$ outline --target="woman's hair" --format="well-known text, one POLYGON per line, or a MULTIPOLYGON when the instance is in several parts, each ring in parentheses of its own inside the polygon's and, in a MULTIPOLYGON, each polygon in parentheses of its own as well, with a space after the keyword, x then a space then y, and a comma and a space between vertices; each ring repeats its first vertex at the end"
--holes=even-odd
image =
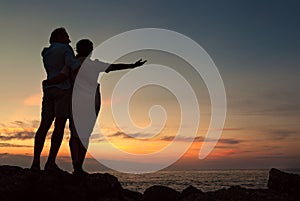
POLYGON ((83 39, 79 41, 78 41, 76 45, 76 50, 78 54, 77 56, 80 57, 87 57, 93 50, 93 43, 88 39, 83 39))
POLYGON ((51 45, 53 42, 58 42, 58 41, 61 35, 62 36, 63 34, 67 34, 67 32, 65 28, 63 27, 59 27, 61 28, 56 28, 56 29, 51 32, 53 33, 51 33, 49 41, 51 45))

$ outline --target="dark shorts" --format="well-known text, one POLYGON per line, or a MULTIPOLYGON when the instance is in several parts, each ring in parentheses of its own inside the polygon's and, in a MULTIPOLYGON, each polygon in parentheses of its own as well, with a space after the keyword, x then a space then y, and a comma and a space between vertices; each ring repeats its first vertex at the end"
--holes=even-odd
POLYGON ((51 119, 55 117, 64 117, 69 118, 70 116, 70 109, 71 89, 70 89, 65 90, 54 87, 50 87, 52 88, 47 88, 43 89, 42 111, 42 118, 51 119))

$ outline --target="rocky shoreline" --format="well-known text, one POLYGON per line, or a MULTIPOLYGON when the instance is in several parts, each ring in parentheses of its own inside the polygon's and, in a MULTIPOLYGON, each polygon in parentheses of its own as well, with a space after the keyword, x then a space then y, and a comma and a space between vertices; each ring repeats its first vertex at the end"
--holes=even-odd
POLYGON ((192 186, 188 187, 181 192, 165 186, 153 186, 145 190, 144 194, 123 188, 115 176, 105 173, 103 174, 97 173, 82 177, 75 176, 67 172, 56 174, 52 174, 42 171, 39 173, 32 173, 29 169, 25 169, 15 166, 0 166, 0 201, 17 201, 28 200, 32 201, 39 200, 48 201, 52 200, 59 201, 146 201, 300 201, 300 175, 289 174, 273 168, 269 171, 268 189, 249 189, 238 186, 234 186, 210 192, 204 192, 192 186))

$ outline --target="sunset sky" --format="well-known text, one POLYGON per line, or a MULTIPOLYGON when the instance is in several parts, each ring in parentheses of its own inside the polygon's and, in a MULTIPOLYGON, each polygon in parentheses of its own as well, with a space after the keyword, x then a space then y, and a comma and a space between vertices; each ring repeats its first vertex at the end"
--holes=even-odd
MULTIPOLYGON (((300 47, 300 3, 296 1, 186 1, 93 1, 50 1, 44 3, 40 1, 0 1, 0 25, 1 29, 0 48, 1 71, 0 78, 0 165, 7 164, 29 167, 32 159, 34 134, 39 124, 42 94, 41 81, 46 78, 41 58, 41 50, 47 46, 51 31, 58 27, 65 27, 69 33, 72 47, 82 38, 88 38, 93 41, 95 47, 111 37, 126 31, 141 28, 161 28, 176 31, 192 39, 204 48, 214 61, 222 77, 227 95, 227 116, 222 135, 213 152, 204 160, 198 160, 198 154, 209 124, 210 112, 210 104, 208 92, 202 80, 193 74, 186 62, 166 53, 150 51, 138 52, 121 58, 119 62, 132 62, 140 58, 147 59, 149 64, 156 63, 168 65, 184 75, 189 81, 198 96, 201 113, 200 126, 194 143, 182 158, 170 168, 192 169, 265 168, 275 167, 280 168, 300 168, 300 162, 300 47)), ((117 128, 114 123, 110 109, 110 98, 114 85, 127 71, 109 73, 101 79, 102 105, 101 114, 98 120, 103 133, 119 148, 130 153, 145 154, 160 150, 171 142, 179 126, 180 116, 179 104, 171 93, 160 87, 150 86, 138 91, 132 98, 130 108, 133 120, 141 127, 149 124, 148 110, 153 105, 162 105, 166 110, 168 116, 165 128, 155 138, 147 140, 131 139, 117 128)), ((71 167, 68 146, 68 129, 66 129, 65 139, 60 151, 58 163, 67 169, 71 167)), ((101 166, 89 157, 86 162, 86 169, 95 171, 101 166)), ((50 144, 48 139, 42 155, 47 156, 50 144)), ((108 159, 113 157, 108 149, 104 155, 108 159)))

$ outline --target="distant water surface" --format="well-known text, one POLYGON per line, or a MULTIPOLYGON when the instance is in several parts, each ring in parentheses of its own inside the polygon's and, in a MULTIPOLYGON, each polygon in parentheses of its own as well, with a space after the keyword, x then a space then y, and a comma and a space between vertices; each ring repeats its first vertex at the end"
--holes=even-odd
MULTIPOLYGON (((119 180, 123 187, 123 188, 143 193, 148 187, 155 185, 162 185, 170 187, 180 192, 187 187, 191 185, 205 192, 217 190, 223 188, 227 188, 234 185, 239 185, 243 187, 250 188, 259 188, 263 189, 267 187, 268 176, 269 170, 212 170, 206 171, 191 170, 187 171, 161 171, 156 173, 137 175, 139 174, 125 174, 121 173, 111 172, 111 174, 115 175, 119 180)), ((300 174, 300 171, 296 170, 285 170, 283 171, 300 174)))

